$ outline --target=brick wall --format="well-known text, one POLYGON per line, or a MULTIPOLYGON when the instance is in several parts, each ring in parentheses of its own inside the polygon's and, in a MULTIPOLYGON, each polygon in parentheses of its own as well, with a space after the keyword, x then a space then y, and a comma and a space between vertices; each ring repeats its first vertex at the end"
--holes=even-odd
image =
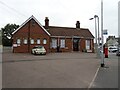
MULTIPOLYGON (((37 42, 38 37, 40 40, 40 44, 38 44, 44 46, 47 52, 55 52, 58 50, 55 48, 51 48, 50 44, 51 42, 52 37, 51 39, 50 36, 44 31, 42 27, 41 28, 39 24, 32 19, 31 20, 18 30, 13 36, 13 44, 16 44, 17 39, 20 39, 21 41, 21 42, 18 46, 13 48, 13 52, 17 52, 24 53, 31 52, 31 50, 34 46, 38 45, 37 42), (28 43, 29 44, 25 44, 23 43, 24 39, 25 39, 29 40, 28 43), (30 42, 30 39, 34 39, 34 44, 31 45, 30 42), (45 39, 47 40, 47 44, 43 44, 43 40, 45 39)), ((58 41, 59 39, 59 44, 61 39, 65 39, 65 48, 60 48, 60 51, 63 52, 69 52, 73 51, 73 43, 72 38, 55 38, 57 39, 57 43, 58 45, 58 41)), ((81 50, 86 49, 86 47, 85 40, 87 39, 82 38, 81 40, 80 38, 79 47, 79 51, 83 51, 81 50)), ((90 50, 91 48, 94 53, 94 43, 92 39, 91 41, 90 50)))
POLYGON ((31 20, 21 28, 19 28, 21 29, 17 31, 13 36, 13 44, 16 44, 17 39, 19 38, 21 40, 21 44, 17 47, 15 47, 13 48, 13 52, 23 52, 21 53, 31 52, 31 50, 35 45, 39 45, 37 43, 37 39, 40 38, 40 45, 43 45, 47 51, 48 53, 49 51, 50 47, 49 49, 50 43, 50 38, 46 32, 33 20, 31 20), (25 45, 23 42, 24 38, 25 39, 29 40, 28 43, 30 42, 30 39, 34 39, 34 44, 30 45, 32 44, 25 45), (47 44, 43 44, 43 39, 46 39, 47 40, 47 44))
MULTIPOLYGON (((65 48, 60 48, 60 52, 69 52, 72 51, 72 39, 71 38, 60 38, 58 39, 58 38, 56 38, 57 39, 57 45, 58 45, 58 41, 60 46, 60 41, 61 39, 65 39, 65 48), (59 40, 59 41, 58 40, 59 40)), ((51 52, 57 52, 57 48, 52 48, 51 46, 50 50, 51 52)), ((53 42, 51 41, 51 43, 53 42)), ((51 38, 52 39, 52 38, 51 38)))
POLYGON ((86 46, 85 41, 85 39, 81 39, 80 44, 80 51, 84 50, 85 48, 86 50, 85 44, 86 46))

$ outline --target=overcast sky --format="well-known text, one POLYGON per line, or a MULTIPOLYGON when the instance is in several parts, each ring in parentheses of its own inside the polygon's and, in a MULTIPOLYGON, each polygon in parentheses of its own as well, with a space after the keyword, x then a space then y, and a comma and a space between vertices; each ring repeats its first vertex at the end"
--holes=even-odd
MULTIPOLYGON (((94 17, 95 14, 99 16, 100 20, 101 18, 100 12, 101 8, 101 0, 0 0, 0 28, 4 27, 6 24, 10 23, 14 23, 20 25, 27 19, 32 15, 34 15, 43 26, 45 17, 48 17, 50 22, 50 25, 53 26, 71 27, 75 27, 76 21, 80 21, 81 24, 81 28, 89 28, 93 35, 95 36, 94 34, 95 32, 94 27, 95 25, 94 20, 89 20, 89 18, 94 17)), ((107 29, 108 31, 108 35, 113 35, 118 36, 118 1, 120 0, 103 0, 104 6, 104 29, 107 29)))

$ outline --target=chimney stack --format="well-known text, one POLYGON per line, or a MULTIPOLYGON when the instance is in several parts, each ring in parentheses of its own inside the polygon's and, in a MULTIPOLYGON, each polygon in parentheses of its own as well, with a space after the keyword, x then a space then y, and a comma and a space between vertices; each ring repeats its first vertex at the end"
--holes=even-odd
POLYGON ((49 25, 49 21, 48 17, 45 17, 45 28, 48 29, 49 25))
POLYGON ((78 20, 76 23, 76 28, 80 28, 80 22, 78 20))

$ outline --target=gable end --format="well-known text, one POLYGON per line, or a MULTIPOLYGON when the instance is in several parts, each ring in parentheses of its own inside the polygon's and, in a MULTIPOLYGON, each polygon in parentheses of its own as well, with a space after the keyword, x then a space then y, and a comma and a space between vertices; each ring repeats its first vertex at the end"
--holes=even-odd
POLYGON ((41 24, 33 15, 31 17, 26 20, 23 24, 22 23, 18 29, 17 29, 12 33, 13 35, 18 31, 27 23, 32 19, 34 19, 43 30, 50 36, 50 34, 41 24))

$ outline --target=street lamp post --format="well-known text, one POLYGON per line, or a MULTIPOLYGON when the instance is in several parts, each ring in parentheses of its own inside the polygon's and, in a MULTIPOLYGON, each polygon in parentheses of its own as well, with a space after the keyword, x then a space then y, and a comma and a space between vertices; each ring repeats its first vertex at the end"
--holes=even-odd
POLYGON ((100 44, 100 37, 99 33, 100 35, 99 28, 99 19, 98 15, 94 15, 94 18, 97 18, 98 23, 97 21, 98 27, 98 39, 97 37, 98 41, 98 42, 97 46, 98 44, 97 48, 98 46, 97 51, 97 55, 99 59, 100 57, 100 46, 99 48, 100 44))
POLYGON ((99 33, 100 35, 99 28, 99 19, 98 15, 96 15, 93 17, 98 19, 98 24, 97 22, 98 26, 98 47, 100 44, 100 37, 99 33))
POLYGON ((100 49, 98 48, 100 44, 99 29, 99 19, 98 15, 94 15, 94 18, 90 18, 89 20, 91 20, 95 19, 95 49, 97 53, 97 57, 100 58, 100 49), (98 25, 98 38, 97 35, 97 30, 96 17, 97 19, 98 23, 97 21, 98 25), (98 45, 97 42, 97 38, 98 40, 98 45))

